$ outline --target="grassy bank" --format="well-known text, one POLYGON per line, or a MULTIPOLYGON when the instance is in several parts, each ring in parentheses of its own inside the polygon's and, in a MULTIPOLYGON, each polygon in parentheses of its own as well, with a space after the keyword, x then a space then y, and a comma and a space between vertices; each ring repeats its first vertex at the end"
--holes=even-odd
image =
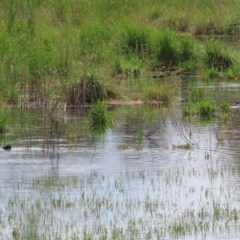
MULTIPOLYGON (((223 40, 209 40, 209 38, 199 39, 200 36, 209 36, 213 38, 224 35, 239 38, 240 6, 236 1, 219 1, 221 2, 195 0, 190 2, 186 0, 178 1, 174 0, 168 1, 119 1, 115 0, 111 1, 42 0, 9 1, 5 0, 0 2, 0 23, 1 27, 0 40, 0 82, 1 86, 0 95, 1 101, 13 104, 21 102, 22 106, 27 105, 31 102, 36 102, 40 105, 55 104, 66 101, 70 104, 76 88, 78 92, 92 92, 91 89, 98 89, 105 92, 108 98, 152 100, 152 94, 146 86, 153 86, 155 91, 164 87, 152 79, 166 78, 171 71, 175 77, 186 71, 206 71, 213 68, 218 72, 222 72, 234 79, 239 76, 240 71, 237 67, 238 60, 224 44, 223 40), (90 91, 85 88, 90 86, 90 91), (86 82, 90 79, 90 83, 86 82)), ((80 104, 82 99, 75 103, 80 104)), ((87 96, 91 99, 95 97, 87 96)))

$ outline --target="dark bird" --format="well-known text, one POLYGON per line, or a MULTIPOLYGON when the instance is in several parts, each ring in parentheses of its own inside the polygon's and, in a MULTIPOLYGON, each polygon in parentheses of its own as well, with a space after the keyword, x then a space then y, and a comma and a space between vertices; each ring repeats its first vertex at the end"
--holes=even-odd
POLYGON ((3 149, 7 151, 10 151, 12 147, 10 146, 12 145, 7 145, 3 146, 3 149))

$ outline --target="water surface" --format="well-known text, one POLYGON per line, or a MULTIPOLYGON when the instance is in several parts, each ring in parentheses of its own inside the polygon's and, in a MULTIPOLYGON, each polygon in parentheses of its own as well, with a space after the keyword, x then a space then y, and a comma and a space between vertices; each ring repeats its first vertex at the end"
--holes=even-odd
POLYGON ((224 99, 233 104, 238 101, 240 87, 238 83, 218 82, 206 85, 195 79, 182 86, 182 92, 170 109, 159 106, 113 106, 109 108, 114 117, 114 127, 104 134, 97 136, 90 133, 86 120, 86 109, 56 111, 51 115, 46 111, 12 109, 8 111, 9 120, 7 133, 1 144, 10 143, 13 147, 10 152, 1 151, 0 170, 0 238, 5 239, 62 239, 237 239, 240 234, 240 152, 239 148, 240 134, 240 111, 231 108, 229 121, 222 123, 218 113, 215 118, 206 123, 193 119, 187 119, 182 116, 181 105, 187 103, 185 92, 192 87, 203 87, 218 107, 224 99), (192 144, 190 149, 183 148, 187 144, 192 144))

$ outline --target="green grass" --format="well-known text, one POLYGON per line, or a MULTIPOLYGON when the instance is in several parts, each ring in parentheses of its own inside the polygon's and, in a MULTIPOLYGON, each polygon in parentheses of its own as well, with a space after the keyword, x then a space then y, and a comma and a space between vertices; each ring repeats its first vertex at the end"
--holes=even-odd
POLYGON ((90 130, 95 133, 104 133, 108 128, 112 127, 112 116, 108 111, 106 106, 103 102, 99 102, 89 108, 88 113, 88 117, 87 117, 89 122, 90 130))
POLYGON ((136 26, 128 25, 124 28, 122 36, 122 46, 123 52, 127 53, 128 54, 135 54, 139 56, 140 57, 146 57, 149 55, 151 47, 150 45, 151 43, 151 37, 150 32, 146 27, 142 26, 136 26))
POLYGON ((189 90, 188 94, 188 98, 190 102, 197 102, 203 100, 205 94, 205 90, 202 88, 193 88, 189 90))
POLYGON ((90 104, 107 99, 107 90, 105 86, 104 85, 103 81, 100 77, 96 75, 91 73, 88 73, 83 75, 79 81, 79 82, 75 83, 71 83, 69 87, 70 88, 68 93, 67 94, 68 104, 75 106, 78 106, 82 104, 90 104))
POLYGON ((212 80, 218 78, 219 76, 219 72, 213 67, 209 68, 205 69, 205 70, 202 75, 203 75, 203 79, 206 81, 212 80))
POLYGON ((221 104, 221 107, 220 105, 222 113, 228 113, 230 109, 230 106, 229 102, 225 101, 224 100, 221 104))
POLYGON ((215 111, 215 107, 214 104, 209 101, 205 100, 203 100, 196 103, 196 111, 198 115, 202 118, 211 118, 213 115, 215 111))
POLYGON ((211 41, 207 41, 206 46, 206 63, 207 67, 216 69, 220 71, 223 71, 233 66, 234 64, 233 58, 231 57, 230 53, 226 48, 226 46, 222 45, 219 41, 213 40, 209 40, 211 41))
MULTIPOLYGON (((217 4, 207 1, 194 0, 190 3, 186 0, 180 2, 175 0, 157 2, 153 0, 147 1, 112 1, 102 0, 81 2, 64 0, 58 1, 43 0, 11 1, 3 0, 0 4, 0 54, 1 58, 0 69, 0 80, 3 85, 10 88, 9 92, 19 91, 20 86, 33 87, 38 92, 47 87, 59 88, 59 93, 63 93, 68 83, 77 82, 80 76, 87 72, 94 72, 105 79, 108 85, 113 85, 112 89, 118 89, 118 79, 135 78, 150 76, 153 67, 161 63, 166 66, 180 67, 190 72, 200 68, 203 73, 206 68, 214 68, 218 71, 228 71, 227 77, 237 79, 239 74, 234 72, 238 61, 233 60, 231 52, 222 47, 222 41, 199 42, 194 35, 208 35, 225 34, 229 36, 239 37, 239 16, 240 6, 234 1, 222 1, 217 4), (131 59, 135 59, 134 65, 131 59), (15 87, 19 88, 13 91, 15 87)), ((10 96, 16 100, 8 100, 10 94, 0 93, 2 98, 6 98, 6 102, 12 103, 19 101, 17 96, 10 96)), ((125 94, 123 90, 118 95, 120 99, 125 94)))
MULTIPOLYGON (((199 119, 202 121, 207 120, 207 121, 212 119, 215 115, 216 107, 212 99, 210 100, 205 88, 201 87, 194 87, 196 88, 191 88, 188 92, 188 103, 182 106, 182 108, 184 116, 189 118, 193 117, 199 119)), ((223 109, 227 108, 227 103, 223 102, 221 106, 223 109)))
POLYGON ((162 32, 161 32, 157 40, 156 41, 156 48, 157 60, 161 62, 166 66, 177 65, 179 60, 178 58, 178 54, 177 37, 172 32, 168 31, 164 31, 162 32))

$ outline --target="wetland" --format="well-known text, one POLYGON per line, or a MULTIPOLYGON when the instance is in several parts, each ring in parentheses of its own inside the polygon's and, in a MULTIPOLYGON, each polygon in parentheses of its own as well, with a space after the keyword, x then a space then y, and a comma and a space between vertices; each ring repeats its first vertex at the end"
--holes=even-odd
POLYGON ((2 141, 11 143, 12 151, 1 151, 0 172, 1 187, 0 192, 0 235, 2 239, 237 239, 240 233, 240 203, 239 184, 240 180, 239 121, 240 110, 234 108, 229 110, 227 121, 222 121, 220 108, 214 116, 206 121, 197 117, 184 117, 182 107, 188 103, 184 94, 189 88, 203 88, 218 107, 223 98, 230 102, 237 102, 240 89, 239 83, 217 82, 206 85, 195 79, 183 82, 182 93, 177 96, 172 107, 145 105, 108 105, 108 111, 113 115, 113 126, 98 134, 91 132, 86 122, 87 114, 86 107, 65 110, 58 109, 50 116, 48 110, 33 110, 9 109, 8 130, 2 141))
POLYGON ((82 239, 86 240, 155 239, 238 239, 240 234, 240 184, 239 117, 240 69, 239 65, 240 7, 239 2, 234 0, 222 1, 192 0, 147 1, 91 0, 86 1, 66 0, 40 0, 12 1, 4 0, 0 3, 0 144, 6 147, 0 150, 0 239, 82 239))

